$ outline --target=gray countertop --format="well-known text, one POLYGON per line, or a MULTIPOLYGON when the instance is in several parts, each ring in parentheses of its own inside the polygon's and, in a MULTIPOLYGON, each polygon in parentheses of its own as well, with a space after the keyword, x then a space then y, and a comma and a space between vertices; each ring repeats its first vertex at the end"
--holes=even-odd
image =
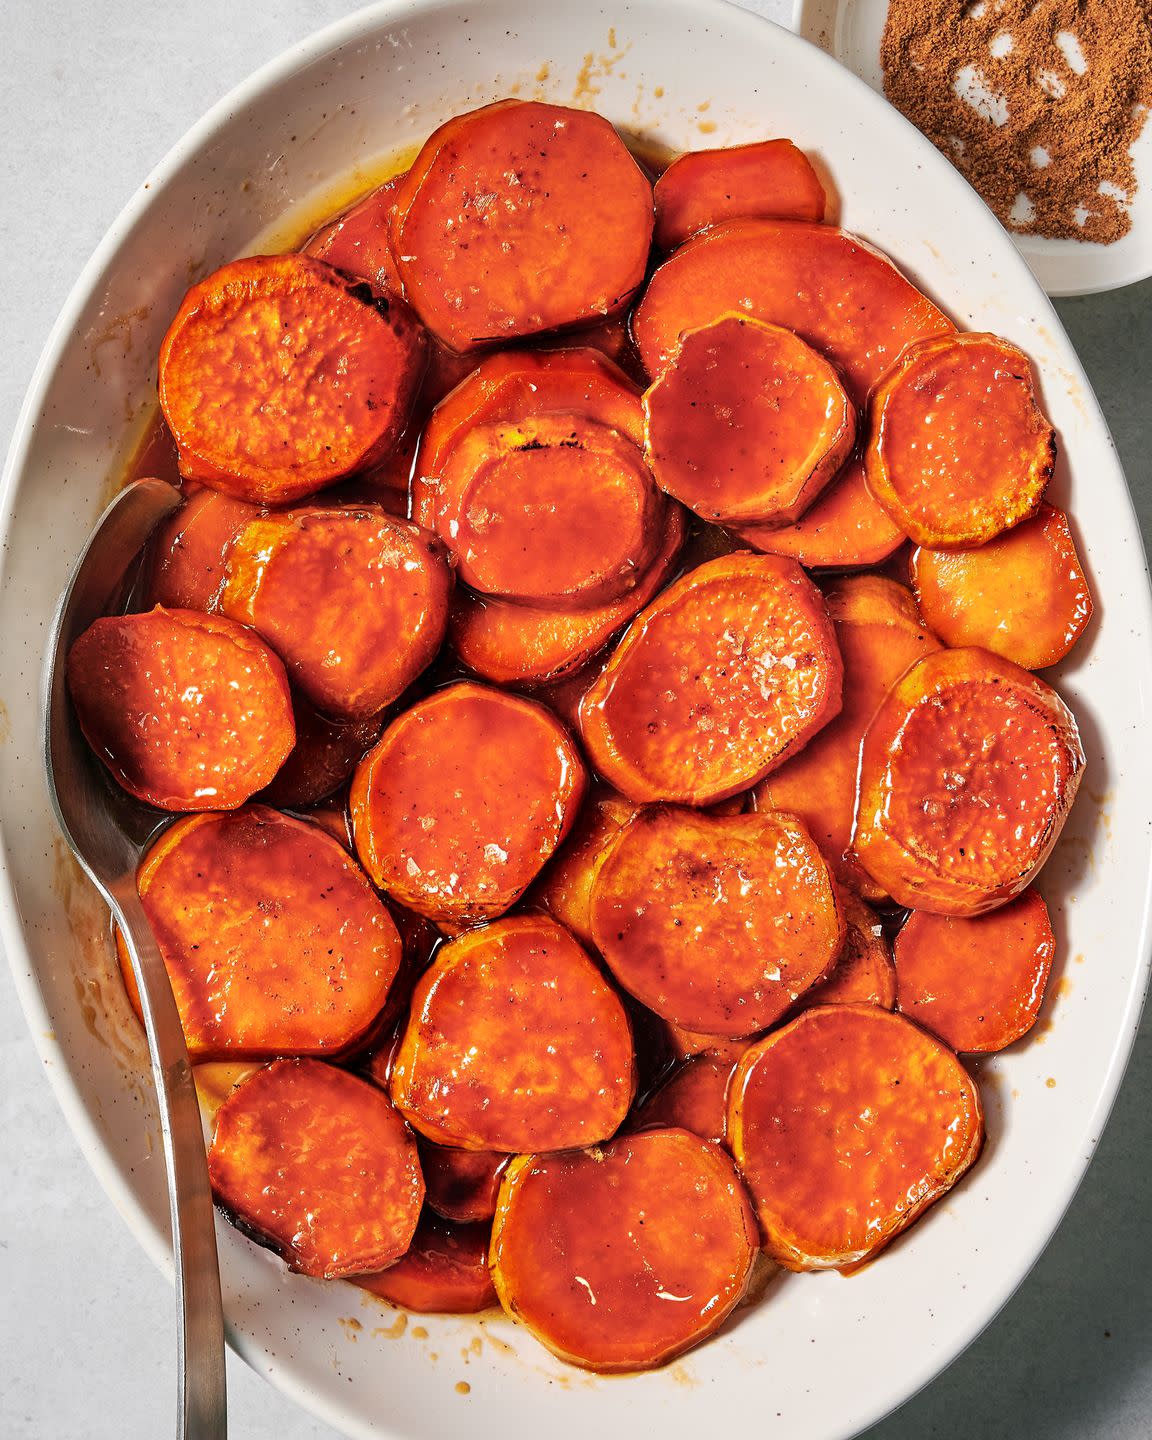
MULTIPOLYGON (((340 0, 199 0, 195 6, 147 6, 140 0, 11 0, 0 50, 0 249, 5 277, 0 292, 0 447, 4 447, 48 329, 80 268, 139 180, 214 100, 282 47, 356 7, 340 0)), ((6 966, 0 966, 0 1110, 4 1155, 0 1205, 0 1434, 8 1440, 120 1440, 171 1433, 174 1396, 173 1297, 97 1185, 64 1122, 32 1048, 6 966)), ((1152 1251, 1152 1024, 1146 1019, 1112 1119, 1091 1170, 1054 1241, 1019 1293, 977 1343, 934 1384, 869 1434, 869 1440, 996 1440, 1146 1440, 1152 1432, 1152 1297, 1147 1258, 1152 1251)), ((1058 307, 1111 423, 1148 542, 1152 537, 1152 459, 1147 358, 1152 352, 1152 281, 1110 295, 1063 302, 1058 307)), ((249 1440, 321 1440, 332 1435, 230 1356, 232 1434, 249 1440)), ((748 7, 786 22, 788 0, 760 0, 748 7)))

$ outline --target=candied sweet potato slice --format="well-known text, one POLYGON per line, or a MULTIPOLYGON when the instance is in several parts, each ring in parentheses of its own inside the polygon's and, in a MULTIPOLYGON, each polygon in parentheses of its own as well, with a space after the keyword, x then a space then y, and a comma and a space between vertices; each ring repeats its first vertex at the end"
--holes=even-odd
POLYGON ((424 1192, 415 1143, 387 1095, 373 1085, 331 1065, 313 1059, 283 1059, 261 1068, 238 1086, 220 1108, 208 1159, 213 1193, 231 1220, 256 1240, 279 1253, 293 1271, 328 1280, 379 1270, 405 1254, 417 1228, 424 1192))
POLYGON ((608 787, 600 787, 585 803, 570 834, 534 887, 530 897, 584 944, 593 945, 591 907, 593 885, 615 839, 639 807, 608 787))
POLYGON ((840 895, 846 926, 845 943, 829 975, 810 989, 800 1000, 798 1009, 813 1005, 857 1003, 877 1005, 890 1011, 896 1007, 897 976, 891 948, 879 919, 869 906, 849 889, 843 889, 840 895))
POLYGON ((637 1109, 634 1119, 634 1129, 681 1128, 703 1139, 722 1145, 725 1140, 728 1086, 735 1067, 735 1059, 722 1059, 702 1053, 680 1065, 637 1109))
POLYGON ((872 1257, 955 1184, 978 1156, 983 1138, 983 1115, 977 1087, 950 1049, 902 1017, 873 1005, 817 1005, 748 1049, 730 1084, 727 1139, 755 1202, 767 1251, 782 1265, 793 1270, 850 1269, 872 1257))
POLYGON ((456 559, 459 578, 481 593, 531 606, 580 610, 615 602, 632 590, 654 559, 662 539, 665 504, 640 449, 620 432, 576 414, 549 414, 472 427, 458 439, 444 468, 442 497, 437 522, 438 532, 456 559))
POLYGON ((321 1055, 341 1053, 370 1030, 385 1005, 401 959, 401 941, 390 914, 346 849, 319 827, 254 804, 236 812, 188 817, 166 830, 145 855, 137 875, 138 892, 164 958, 192 1058, 262 1058, 279 1054, 321 1055))
POLYGON ((692 1030, 665 1021, 661 1022, 665 1053, 672 1061, 687 1060, 697 1056, 702 1056, 735 1064, 748 1046, 748 1038, 720 1036, 692 1030))
POLYGON ((413 519, 427 528, 436 530, 444 485, 444 472, 456 443, 475 426, 514 422, 556 413, 577 414, 615 430, 639 446, 643 445, 644 421, 640 392, 622 370, 595 348, 579 347, 555 350, 501 352, 482 361, 435 408, 422 435, 413 471, 411 491, 413 519))
POLYGON ((701 805, 725 799, 749 787, 803 746, 840 709, 841 663, 834 631, 821 596, 796 562, 784 557, 737 554, 704 563, 668 588, 636 618, 581 704, 581 729, 593 765, 609 783, 637 802, 664 800, 701 805))
POLYGON ((654 224, 651 184, 607 120, 590 112, 536 102, 507 100, 452 118, 428 138, 399 188, 392 218, 393 246, 407 295, 431 332, 456 351, 590 321, 622 310, 643 279, 654 224))
POLYGON ((431 534, 374 506, 335 508, 318 506, 270 513, 251 522, 235 537, 227 560, 227 580, 219 602, 226 614, 252 625, 282 657, 295 684, 320 711, 345 720, 363 720, 393 702, 435 658, 446 631, 453 576, 442 547, 431 534))
POLYGON ((989 913, 970 917, 944 916, 914 911, 903 924, 895 939, 898 1010, 936 1034, 957 1051, 994 1053, 1025 1035, 1037 1018, 1054 958, 1055 942, 1047 908, 1040 894, 1030 887, 1009 903, 989 913))
POLYGON ((162 408, 179 450, 181 474, 253 503, 290 503, 384 457, 406 424, 425 363, 425 335, 402 300, 379 294, 319 260, 290 254, 249 257, 226 265, 189 289, 164 339, 160 352, 159 387, 162 408))
POLYGON ((882 564, 907 538, 868 491, 859 455, 849 459, 842 470, 795 524, 778 528, 741 522, 737 529, 741 540, 756 551, 791 556, 809 568, 854 569, 882 564))
POLYGON ((277 808, 292 809, 313 806, 325 799, 346 782, 365 753, 378 741, 382 728, 382 716, 374 715, 358 721, 338 722, 323 716, 298 694, 293 699, 296 730, 295 745, 271 782, 259 793, 262 801, 277 808))
POLYGON ((214 608, 224 582, 226 556, 237 533, 260 513, 257 507, 207 487, 199 489, 157 527, 149 543, 146 594, 149 606, 208 611, 214 608))
POLYGON ((687 242, 656 270, 633 317, 633 334, 650 377, 660 376, 673 357, 681 335, 737 310, 792 331, 837 367, 854 404, 862 406, 871 388, 908 344, 928 336, 954 330, 952 324, 885 256, 857 237, 832 226, 776 220, 736 220, 709 230, 687 242))
POLYGON ((940 650, 918 662, 895 683, 868 727, 861 750, 853 851, 869 875, 900 904, 941 914, 977 915, 1009 900, 1031 882, 1055 844, 1077 792, 1085 757, 1073 715, 1052 688, 1011 662, 980 649, 940 650))
POLYGON ((823 186, 808 157, 789 139, 775 139, 736 146, 680 154, 661 174, 654 187, 655 216, 654 247, 664 251, 671 251, 700 230, 737 218, 771 218, 819 222, 825 218, 826 198, 823 186))
POLYGON ((685 536, 684 512, 678 504, 670 504, 665 509, 660 546, 650 565, 636 579, 634 587, 621 598, 593 609, 563 610, 532 607, 482 597, 460 588, 455 593, 449 617, 449 639, 459 659, 478 675, 500 684, 545 683, 562 677, 581 667, 656 596, 672 573, 685 536))
POLYGON ((1042 503, 1034 515, 979 548, 968 550, 934 550, 918 547, 911 559, 911 577, 921 612, 942 640, 954 647, 979 646, 1002 655, 1029 670, 1042 669, 1064 659, 1086 627, 1093 613, 1092 597, 1063 511, 1042 503))
POLYGON ((426 1203, 439 1215, 450 1221, 465 1223, 491 1219, 495 1212, 499 1186, 509 1159, 508 1153, 488 1150, 468 1150, 442 1145, 419 1135, 418 1144, 426 1187, 426 1203))
POLYGON ((849 885, 868 884, 847 852, 851 841, 860 745, 867 726, 893 683, 916 661, 941 647, 922 621, 909 590, 881 576, 868 575, 845 578, 826 592, 827 607, 834 624, 844 668, 843 703, 839 714, 794 758, 771 774, 756 789, 756 803, 798 815, 807 826, 840 881, 849 885))
POLYGON ((991 334, 971 333, 937 337, 909 346, 878 385, 872 398, 865 465, 868 488, 904 532, 918 544, 942 549, 980 546, 1037 511, 1052 472, 1056 453, 1054 429, 1038 407, 1030 361, 1017 347, 991 334))
POLYGON ((491 1264, 501 1305, 558 1357, 587 1369, 607 1373, 648 1369, 666 1363, 717 1330, 744 1294, 757 1246, 755 1223, 744 1187, 729 1157, 717 1146, 677 1128, 623 1135, 602 1148, 554 1155, 523 1155, 513 1161, 503 1183, 492 1237, 491 1264))
POLYGON ((463 922, 499 916, 517 900, 555 850, 574 821, 586 787, 586 771, 572 739, 547 709, 530 701, 470 682, 457 682, 413 706, 390 725, 354 775, 350 803, 357 854, 375 883, 404 905, 435 920, 463 922))
POLYGON ((401 296, 404 290, 391 245, 389 219, 404 175, 396 175, 373 189, 313 236, 304 248, 304 252, 358 279, 369 282, 375 290, 401 296))
POLYGON ((844 941, 844 921, 829 870, 807 830, 795 818, 771 811, 755 815, 724 817, 667 807, 640 810, 619 832, 592 885, 591 920, 595 944, 621 985, 659 1016, 679 1025, 717 1035, 747 1036, 767 1028, 811 985, 830 971, 844 941))
POLYGON ((623 1004, 585 952, 563 928, 543 916, 502 920, 465 934, 442 948, 415 988, 408 1024, 392 1068, 391 1091, 395 1103, 414 1127, 429 1139, 466 1148, 519 1152, 560 1149, 598 1143, 614 1133, 626 1115, 635 1090, 635 1063, 631 1032, 623 1004))
POLYGON ((99 618, 74 643, 67 658, 67 682, 80 727, 93 751, 122 788, 141 800, 168 811, 226 810, 239 806, 270 782, 296 742, 290 690, 282 663, 257 634, 232 620, 188 610, 167 610, 159 606, 149 612, 99 618))
POLYGON ((739 312, 728 313, 700 328, 684 332, 668 365, 645 394, 646 450, 657 484, 709 521, 786 525, 796 522, 836 474, 854 446, 856 414, 832 365, 792 332, 739 312))
POLYGON ((489 1268, 490 1225, 482 1223, 455 1224, 425 1210, 407 1253, 390 1267, 375 1274, 355 1277, 352 1283, 396 1305, 418 1313, 471 1314, 498 1304, 489 1268))

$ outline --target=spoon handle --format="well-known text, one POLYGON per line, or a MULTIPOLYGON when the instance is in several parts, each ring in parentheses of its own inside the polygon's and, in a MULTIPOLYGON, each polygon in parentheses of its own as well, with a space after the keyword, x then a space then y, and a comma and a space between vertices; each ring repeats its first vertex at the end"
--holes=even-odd
POLYGON ((129 874, 110 887, 110 897, 131 958, 143 1013, 158 1101, 169 1190, 178 1312, 178 1385, 177 1440, 227 1440, 224 1332, 213 1206, 207 1167, 201 1115, 181 1023, 164 962, 137 893, 134 875, 129 874))

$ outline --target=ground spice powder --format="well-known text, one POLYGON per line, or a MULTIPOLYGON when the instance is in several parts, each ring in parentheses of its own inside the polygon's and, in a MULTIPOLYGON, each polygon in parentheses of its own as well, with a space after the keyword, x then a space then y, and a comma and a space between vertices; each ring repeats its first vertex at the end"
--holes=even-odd
POLYGON ((885 94, 961 170, 1006 226, 1020 233, 1110 243, 1130 230, 1128 206, 1137 184, 1129 152, 1152 106, 1152 0, 890 0, 881 49, 885 94))

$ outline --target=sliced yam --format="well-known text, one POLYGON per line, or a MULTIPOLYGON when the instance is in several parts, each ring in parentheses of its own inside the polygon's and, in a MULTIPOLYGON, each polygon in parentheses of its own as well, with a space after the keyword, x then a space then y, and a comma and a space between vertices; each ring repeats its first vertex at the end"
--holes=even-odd
POLYGON ((742 541, 756 551, 791 556, 808 568, 853 569, 878 565, 892 555, 907 538, 872 496, 865 481, 862 462, 858 456, 850 459, 842 470, 795 524, 778 528, 740 522, 738 532, 742 541))
POLYGON ((747 1047, 747 1038, 720 1036, 692 1030, 662 1020, 664 1046, 667 1056, 674 1060, 687 1060, 699 1055, 735 1064, 747 1047))
POLYGON ((490 1226, 482 1223, 455 1224, 425 1210, 407 1253, 390 1267, 375 1274, 355 1277, 354 1284, 394 1304, 418 1313, 472 1314, 498 1304, 488 1265, 490 1226))
POLYGON ((947 644, 954 647, 980 646, 1033 671, 1055 664, 1069 653, 1094 613, 1092 597, 1064 512, 1042 503, 1034 515, 979 548, 968 550, 935 550, 919 547, 911 558, 911 577, 922 615, 947 644))
POLYGON ((909 346, 880 383, 872 397, 865 465, 868 488, 894 521, 916 544, 941 549, 978 547, 1036 512, 1053 471, 1056 449, 1054 428, 1039 409, 1029 357, 1009 342, 987 333, 944 335, 909 346))
POLYGON ((940 914, 974 915, 1002 905, 1029 885, 1054 846, 1075 797, 1085 762, 1075 719, 1058 695, 1043 681, 1005 659, 979 649, 940 650, 917 663, 896 682, 869 725, 862 746, 852 851, 869 875, 901 905, 940 914))
POLYGON ((412 476, 412 517, 427 529, 437 529, 446 466, 457 442, 476 426, 522 421, 535 417, 559 413, 580 415, 619 432, 637 446, 643 446, 644 416, 639 391, 619 367, 593 347, 503 352, 483 360, 436 406, 423 433, 412 476))
POLYGON ((236 812, 188 817, 166 830, 143 857, 136 886, 166 964, 192 1058, 263 1058, 279 1054, 321 1055, 342 1053, 369 1032, 384 1008, 401 960, 401 941, 390 914, 344 846, 317 826, 254 804, 236 812))
POLYGON ((969 917, 943 916, 913 911, 898 932, 895 944, 898 1010, 933 1032, 959 1052, 998 1052, 1028 1033, 1038 1016, 1054 957, 1055 943, 1047 908, 1040 894, 1030 887, 1011 902, 987 914, 969 917))
POLYGON ((391 246, 389 219, 403 175, 397 175, 372 190, 316 234, 304 248, 304 253, 319 259, 353 277, 370 283, 376 291, 402 296, 403 286, 391 246))
POLYGON ((591 112, 535 102, 507 100, 452 118, 427 139, 398 191, 392 221, 393 245, 407 295, 429 330, 459 353, 492 341, 508 340, 594 320, 622 310, 644 277, 653 226, 652 189, 646 177, 608 121, 591 112))
POLYGON ((572 825, 586 789, 586 770, 572 739, 547 709, 531 701, 470 682, 459 682, 432 694, 395 720, 355 772, 350 802, 357 853, 375 884, 404 905, 434 920, 460 923, 496 917, 511 907, 543 867, 572 825))
POLYGON ((729 818, 669 807, 640 810, 621 830, 591 887, 591 925, 596 946, 619 983, 656 1014, 676 1024, 715 1035, 748 1036, 767 1028, 790 1008, 801 994, 830 970, 845 940, 844 920, 829 870, 812 838, 797 819, 775 812, 729 818))
POLYGON ((443 493, 437 521, 438 532, 456 559, 459 578, 479 593, 532 606, 581 610, 614 603, 633 590, 656 556, 663 533, 664 497, 657 488, 640 449, 620 432, 575 414, 551 414, 472 427, 459 438, 444 468, 443 493))
POLYGON ((654 185, 655 214, 654 247, 669 252, 701 230, 733 219, 762 218, 822 222, 827 203, 823 186, 808 157, 789 139, 776 139, 736 146, 680 154, 663 172, 654 185))
POLYGON ((557 853, 533 890, 531 898, 584 944, 593 945, 591 905, 593 885, 616 837, 636 812, 637 806, 608 787, 600 787, 584 805, 570 835, 557 853))
POLYGON ((831 481, 852 450, 856 432, 856 414, 832 365, 791 331, 733 311, 700 328, 683 333, 671 361, 644 395, 647 456, 658 485, 709 521, 786 525, 795 523, 831 481))
POLYGON ((334 721, 322 715, 308 702, 298 695, 293 697, 296 734, 295 745, 271 782, 259 795, 264 802, 277 808, 290 809, 313 806, 330 796, 346 782, 365 753, 379 740, 383 719, 378 715, 347 723, 334 721))
POLYGON ((417 1131, 440 1144, 511 1153, 576 1147, 604 1141, 620 1127, 633 1098, 636 1081, 632 1035, 622 1002, 582 948, 564 929, 545 917, 506 919, 467 933, 443 947, 415 988, 406 1030, 393 1065, 390 1086, 394 1101, 417 1131))
POLYGON ((632 589, 619 599, 594 609, 564 610, 530 607, 479 596, 461 588, 455 592, 449 619, 449 640, 459 659, 477 674, 498 684, 548 683, 579 669, 654 598, 673 572, 685 535, 684 511, 676 504, 667 505, 662 523, 660 547, 648 567, 638 576, 632 589))
POLYGON ((719 1147, 677 1128, 624 1135, 602 1148, 554 1155, 524 1155, 513 1160, 504 1180, 492 1235, 491 1264, 497 1292, 505 1310, 562 1360, 601 1373, 643 1370, 666 1363, 717 1330, 744 1294, 757 1248, 755 1221, 743 1186, 730 1159, 719 1147))
POLYGON ((728 798, 751 786, 806 743, 840 709, 841 665, 835 634, 820 594, 795 561, 781 557, 738 554, 705 563, 670 586, 636 618, 580 706, 582 733, 592 764, 609 783, 638 803, 660 800, 702 805, 728 798))
POLYGON ((724 1144, 728 1086, 735 1067, 735 1060, 724 1060, 700 1054, 680 1066, 637 1108, 633 1127, 638 1130, 653 1128, 678 1128, 686 1130, 702 1139, 724 1144))
POLYGON ((149 607, 159 605, 167 609, 213 610, 224 582, 226 557, 235 535, 260 514, 257 507, 207 487, 194 492, 174 513, 159 524, 149 543, 146 594, 149 607))
POLYGON ((426 1187, 426 1203, 439 1215, 450 1221, 466 1223, 491 1219, 495 1212, 499 1186, 509 1159, 508 1153, 488 1150, 467 1150, 438 1144, 421 1136, 418 1145, 426 1187))
POLYGON ((436 657, 446 631, 453 576, 441 544, 427 532, 376 507, 332 508, 318 506, 277 512, 252 521, 234 540, 227 560, 227 581, 219 602, 225 614, 252 625, 283 659, 295 684, 318 710, 342 720, 363 720, 393 702, 436 657))
POLYGON ((797 814, 808 828, 838 879, 846 885, 864 886, 874 899, 882 896, 847 854, 851 841, 860 746, 869 723, 893 683, 915 662, 941 647, 919 616, 913 596, 906 588, 881 576, 867 575, 843 579, 825 592, 828 610, 834 624, 844 670, 842 709, 800 753, 758 785, 755 804, 797 814))
MULTIPOLYGON (((196 1064, 191 1068, 202 1115, 207 1123, 213 1128, 220 1108, 236 1087, 261 1067, 255 1062, 242 1062, 209 1061, 196 1064)), ((121 938, 117 930, 117 942, 121 944, 121 938)))
POLYGON ((857 237, 835 227, 795 221, 736 220, 692 238, 656 270, 633 317, 633 334, 650 377, 658 378, 672 360, 681 336, 736 310, 792 331, 837 367, 855 406, 862 407, 871 389, 909 343, 955 329, 951 323, 885 256, 857 237))
POLYGON ((875 1004, 889 1011, 896 1007, 897 975, 890 946, 878 917, 870 907, 850 890, 845 889, 839 893, 847 928, 845 942, 830 974, 801 997, 800 1007, 829 1004, 875 1004))
POLYGON ((976 1159, 983 1140, 982 1110, 977 1086, 948 1048, 901 1016, 872 1005, 816 1006, 750 1048, 739 1063, 730 1085, 727 1139, 756 1206, 766 1249, 781 1265, 793 1270, 850 1269, 871 1258, 954 1185, 976 1159))
POLYGON ((602 320, 592 325, 550 336, 541 343, 552 349, 589 348, 596 350, 623 369, 630 379, 643 383, 643 371, 632 341, 627 316, 620 314, 602 320))
POLYGON ((256 504, 287 504, 376 462, 391 449, 406 424, 425 364, 425 337, 405 304, 309 256, 291 255, 249 257, 226 265, 189 289, 165 337, 159 354, 160 403, 179 450, 182 475, 256 504))
POLYGON ((315 825, 336 840, 349 854, 353 853, 353 849, 345 807, 341 801, 331 799, 324 803, 308 806, 301 806, 296 811, 295 818, 299 818, 315 825))
POLYGON ((148 612, 99 618, 74 643, 67 658, 67 683, 81 729, 93 751, 121 787, 140 800, 168 811, 226 810, 239 806, 271 781, 295 744, 295 726, 287 677, 281 661, 255 632, 224 617, 158 607, 148 612))
POLYGON ((282 1059, 262 1068, 238 1086, 219 1109, 208 1162, 210 1178, 217 1201, 231 1220, 258 1242, 278 1252, 293 1271, 318 1278, 331 1279, 376 1271, 400 1258, 409 1248, 419 1220, 424 1190, 415 1143, 387 1095, 374 1086, 336 1067, 311 1059, 282 1059))

